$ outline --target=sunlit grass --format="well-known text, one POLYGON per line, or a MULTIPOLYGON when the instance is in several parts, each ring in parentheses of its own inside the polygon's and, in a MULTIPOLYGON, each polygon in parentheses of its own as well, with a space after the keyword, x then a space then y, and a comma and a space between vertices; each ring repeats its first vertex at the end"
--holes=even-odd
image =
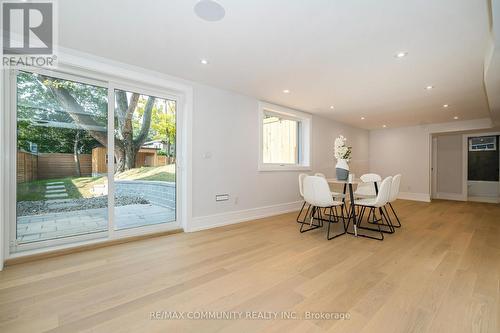
POLYGON ((175 164, 165 165, 167 166, 155 167, 144 167, 132 169, 119 174, 115 175, 115 179, 126 180, 139 180, 162 181, 175 182, 175 164))
MULTIPOLYGON (((96 185, 103 185, 106 181, 106 177, 73 177, 54 179, 40 180, 18 184, 17 189, 17 201, 31 201, 46 200, 45 195, 46 187, 47 183, 56 182, 63 182, 69 199, 86 198, 90 198, 95 196, 93 190, 96 185)), ((115 179, 120 180, 131 180, 162 181, 175 182, 175 164, 158 167, 145 167, 132 169, 115 175, 115 179)))
POLYGON ((32 201, 45 200, 46 187, 48 183, 59 182, 63 182, 69 199, 84 198, 91 197, 93 196, 91 191, 94 185, 99 184, 103 184, 105 180, 104 177, 83 177, 73 178, 69 177, 67 178, 63 178, 40 180, 24 183, 17 184, 17 201, 32 201))

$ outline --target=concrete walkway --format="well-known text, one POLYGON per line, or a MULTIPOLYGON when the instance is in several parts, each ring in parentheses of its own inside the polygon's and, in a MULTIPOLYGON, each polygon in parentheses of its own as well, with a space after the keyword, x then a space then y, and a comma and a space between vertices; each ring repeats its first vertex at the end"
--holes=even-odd
MULTIPOLYGON (((17 239, 22 243, 59 238, 64 237, 84 234, 108 230, 108 212, 107 208, 98 208, 86 210, 18 217, 17 222, 17 239)), ((151 204, 137 204, 135 205, 119 206, 115 208, 115 218, 117 229, 124 229, 170 222, 175 221, 176 217, 175 210, 151 204)), ((55 200, 50 200, 50 204, 57 205, 61 201, 55 200)))

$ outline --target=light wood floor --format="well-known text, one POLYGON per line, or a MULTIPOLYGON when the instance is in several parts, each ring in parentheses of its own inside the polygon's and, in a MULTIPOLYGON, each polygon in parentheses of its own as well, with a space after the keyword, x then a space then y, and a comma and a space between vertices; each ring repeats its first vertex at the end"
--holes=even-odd
POLYGON ((499 288, 500 266, 500 205, 443 201, 437 201, 432 204, 401 201, 396 204, 404 227, 381 242, 347 235, 327 242, 323 229, 299 235, 294 213, 190 234, 179 234, 146 240, 8 267, 0 274, 0 332, 74 331, 124 332, 376 332, 499 332, 500 306, 499 288), (149 320, 152 311, 295 311, 299 316, 307 312, 349 312, 350 320, 149 320))

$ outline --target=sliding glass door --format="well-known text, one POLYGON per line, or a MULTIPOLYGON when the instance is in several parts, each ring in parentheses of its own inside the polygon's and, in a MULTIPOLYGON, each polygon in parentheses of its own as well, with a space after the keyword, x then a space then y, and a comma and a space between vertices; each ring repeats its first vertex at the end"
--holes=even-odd
POLYGON ((115 202, 114 218, 116 230, 140 227, 175 221, 176 217, 176 175, 175 152, 176 130, 176 101, 118 89, 114 90, 115 100, 114 124, 115 128, 114 146, 115 158, 114 174, 115 202))
POLYGON ((106 231, 108 227, 108 187, 106 166, 97 172, 94 165, 94 156, 98 150, 106 152, 107 141, 108 91, 105 87, 61 78, 19 71, 16 76, 17 118, 17 155, 16 174, 17 192, 16 215, 16 244, 22 244, 106 231))
POLYGON ((111 88, 111 83, 58 73, 43 74, 26 71, 17 71, 11 88, 15 91, 16 121, 16 216, 13 237, 16 252, 26 245, 32 248, 79 241, 85 239, 114 235, 121 230, 139 228, 146 229, 150 226, 176 222, 176 98, 158 97, 150 94, 111 88))

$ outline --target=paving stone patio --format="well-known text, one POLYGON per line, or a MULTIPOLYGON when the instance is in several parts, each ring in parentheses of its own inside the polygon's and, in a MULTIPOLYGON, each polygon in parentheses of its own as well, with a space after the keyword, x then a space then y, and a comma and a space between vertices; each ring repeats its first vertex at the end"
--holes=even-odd
MULTIPOLYGON (((86 210, 18 217, 17 224, 17 238, 21 243, 52 239, 107 230, 108 221, 107 217, 108 215, 107 208, 98 208, 86 210)), ((124 229, 148 225, 170 222, 174 221, 176 217, 173 209, 150 204, 135 204, 130 205, 115 207, 115 218, 118 229, 124 229)), ((55 199, 52 204, 58 204, 55 199)))

